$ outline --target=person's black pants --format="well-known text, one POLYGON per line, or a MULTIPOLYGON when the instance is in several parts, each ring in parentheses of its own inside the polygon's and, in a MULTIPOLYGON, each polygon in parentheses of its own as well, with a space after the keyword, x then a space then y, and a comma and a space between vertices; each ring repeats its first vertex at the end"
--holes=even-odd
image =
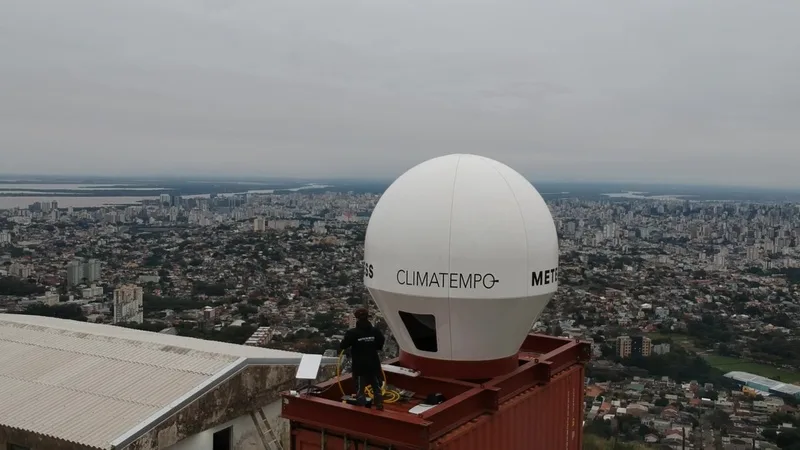
POLYGON ((373 404, 376 406, 383 406, 383 401, 382 388, 381 390, 382 383, 377 374, 368 374, 366 375, 360 375, 356 377, 357 402, 361 405, 366 405, 366 396, 365 389, 367 385, 371 386, 373 394, 373 404))

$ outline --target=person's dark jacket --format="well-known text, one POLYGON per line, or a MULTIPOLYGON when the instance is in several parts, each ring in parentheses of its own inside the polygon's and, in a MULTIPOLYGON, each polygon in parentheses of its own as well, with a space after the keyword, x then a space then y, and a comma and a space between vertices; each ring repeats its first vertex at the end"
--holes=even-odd
POLYGON ((353 376, 363 376, 376 375, 380 373, 381 365, 380 357, 378 352, 382 350, 385 342, 385 338, 381 332, 377 329, 367 320, 359 320, 354 328, 347 331, 340 345, 340 351, 349 349, 352 360, 352 370, 353 376))

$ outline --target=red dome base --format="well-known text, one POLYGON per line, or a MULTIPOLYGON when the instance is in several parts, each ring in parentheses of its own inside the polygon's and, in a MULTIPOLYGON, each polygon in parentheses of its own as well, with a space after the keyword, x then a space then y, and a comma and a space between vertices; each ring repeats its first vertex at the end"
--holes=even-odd
POLYGON ((410 354, 401 350, 399 359, 402 366, 421 372, 423 376, 467 380, 475 380, 492 378, 510 373, 519 367, 519 360, 517 354, 504 358, 485 361, 457 361, 433 359, 410 354))

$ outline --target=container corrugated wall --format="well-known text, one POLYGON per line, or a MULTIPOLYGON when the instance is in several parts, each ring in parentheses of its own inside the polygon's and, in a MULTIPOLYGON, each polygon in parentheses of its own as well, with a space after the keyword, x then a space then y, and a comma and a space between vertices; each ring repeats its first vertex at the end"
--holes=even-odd
MULTIPOLYGON (((431 444, 431 448, 441 450, 582 450, 582 428, 584 405, 584 366, 576 365, 554 377, 547 384, 530 389, 503 403, 495 414, 482 416, 454 430, 431 444)), ((304 429, 295 429, 293 450, 364 450, 363 443, 353 441, 359 437, 350 437, 346 444, 342 437, 331 435, 323 436, 320 432, 304 429)), ((371 450, 389 448, 371 444, 367 447, 371 450)), ((396 445, 392 450, 404 450, 396 445)))
POLYGON ((352 449, 352 446, 348 449, 345 444, 343 439, 336 437, 329 436, 325 438, 323 448, 323 438, 321 433, 305 430, 301 430, 295 434, 295 444, 292 448, 295 450, 326 450, 333 449, 342 450, 340 449, 348 450, 352 449))
POLYGON ((580 450, 582 446, 582 428, 584 404, 584 366, 574 366, 551 379, 548 384, 531 389, 503 403, 495 414, 483 416, 462 426, 435 442, 434 448, 442 450, 580 450))
POLYGON ((342 437, 329 435, 324 436, 319 432, 303 429, 301 430, 296 430, 294 434, 294 443, 291 449, 294 450, 393 450, 408 450, 401 447, 382 446, 367 442, 356 440, 351 437, 346 440, 342 437))

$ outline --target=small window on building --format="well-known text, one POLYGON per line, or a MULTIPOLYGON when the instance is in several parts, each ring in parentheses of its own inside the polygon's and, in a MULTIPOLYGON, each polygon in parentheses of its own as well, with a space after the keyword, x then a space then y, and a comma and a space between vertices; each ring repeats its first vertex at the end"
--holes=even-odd
POLYGON ((24 446, 11 443, 10 443, 8 444, 7 445, 7 450, 30 450, 30 448, 24 446))
POLYGON ((213 450, 231 450, 232 446, 232 427, 228 427, 213 434, 213 450))
POLYGON ((416 348, 421 351, 434 352, 438 352, 438 344, 436 330, 436 320, 434 315, 428 314, 417 314, 401 311, 400 310, 399 314, 416 348))

